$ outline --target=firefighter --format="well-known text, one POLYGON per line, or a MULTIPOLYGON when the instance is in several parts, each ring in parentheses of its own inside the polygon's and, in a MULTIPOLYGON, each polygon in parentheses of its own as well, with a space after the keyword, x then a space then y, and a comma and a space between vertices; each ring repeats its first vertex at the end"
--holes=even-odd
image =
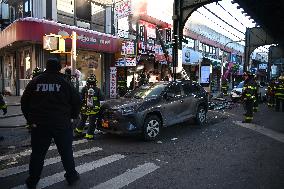
POLYGON ((40 68, 36 67, 33 71, 32 74, 32 78, 33 78, 41 74, 42 72, 40 68))
POLYGON ((258 84, 256 75, 252 75, 253 79, 253 83, 255 84, 253 84, 255 87, 255 91, 254 89, 255 93, 255 97, 253 107, 253 111, 256 112, 258 111, 258 107, 259 101, 260 100, 259 97, 259 91, 260 85, 258 84))
POLYGON ((269 83, 267 90, 268 102, 268 107, 274 107, 275 105, 275 95, 276 85, 274 77, 269 83))
POLYGON ((244 82, 243 92, 242 95, 242 99, 244 103, 245 111, 246 111, 244 115, 245 116, 244 123, 250 123, 253 119, 253 109, 254 103, 256 96, 255 97, 256 91, 255 93, 256 88, 255 83, 253 77, 249 72, 245 72, 243 76, 245 81, 244 82))
POLYGON ((100 101, 104 101, 104 97, 101 91, 97 86, 96 83, 97 83, 96 76, 92 74, 87 78, 87 83, 85 87, 83 87, 81 96, 82 96, 81 116, 81 120, 79 126, 75 128, 75 134, 78 136, 84 136, 84 138, 89 139, 94 139, 94 132, 98 124, 101 124, 100 107, 100 101), (88 118, 89 118, 89 125, 87 133, 83 135, 83 130, 85 126, 85 124, 88 118))
POLYGON ((228 88, 229 88, 227 79, 223 79, 221 88, 222 90, 223 95, 227 96, 228 94, 228 88))
POLYGON ((284 76, 280 76, 279 79, 278 84, 277 82, 275 93, 276 105, 275 109, 276 107, 276 111, 280 111, 280 106, 282 103, 282 110, 284 113, 284 76))

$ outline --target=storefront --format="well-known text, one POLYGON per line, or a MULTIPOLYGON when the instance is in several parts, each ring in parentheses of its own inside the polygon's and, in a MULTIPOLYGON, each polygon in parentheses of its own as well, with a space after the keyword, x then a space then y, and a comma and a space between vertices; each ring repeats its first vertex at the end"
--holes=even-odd
POLYGON ((185 46, 182 50, 182 59, 183 67, 190 79, 194 81, 198 81, 199 79, 199 65, 202 60, 202 53, 197 51, 194 51, 193 49, 186 47, 185 46))
MULTIPOLYGON (((58 34, 64 36, 70 36, 74 30, 77 35, 77 57, 76 68, 82 72, 82 80, 86 79, 90 73, 95 73, 98 81, 98 86, 102 88, 105 94, 109 95, 110 70, 110 66, 114 60, 114 54, 120 51, 121 45, 120 39, 114 36, 90 30, 88 30, 51 21, 33 18, 26 18, 18 20, 13 23, 0 33, 0 52, 1 78, 1 90, 6 91, 14 95, 21 95, 27 83, 30 79, 32 71, 36 66, 44 70, 45 66, 45 61, 50 57, 58 57, 61 61, 63 67, 70 66, 70 54, 53 54, 43 49, 43 36, 47 34, 58 34)), ((70 51, 71 45, 71 39, 65 39, 66 51, 70 51)))

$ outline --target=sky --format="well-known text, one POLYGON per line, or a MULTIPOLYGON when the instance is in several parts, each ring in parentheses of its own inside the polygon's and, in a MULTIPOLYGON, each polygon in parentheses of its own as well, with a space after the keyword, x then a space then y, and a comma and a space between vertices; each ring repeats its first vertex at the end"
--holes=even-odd
MULTIPOLYGON (((237 41, 245 39, 245 33, 247 28, 255 27, 257 25, 253 21, 253 19, 250 19, 249 16, 245 16, 242 12, 243 8, 237 9, 238 3, 233 4, 231 0, 223 0, 221 1, 212 3, 198 9, 189 17, 188 22, 203 24, 209 27, 217 32, 222 34, 226 36, 234 41, 237 41), (218 15, 221 19, 217 18, 218 15), (209 11, 205 9, 209 9, 209 11), (224 23, 227 22, 228 24, 224 23)), ((146 11, 151 12, 152 16, 166 22, 172 23, 172 18, 167 18, 162 15, 168 14, 172 14, 172 10, 173 0, 148 0, 151 7, 146 11)), ((262 47, 257 50, 259 52, 267 52, 269 47, 265 46, 267 47, 262 47)), ((244 45, 244 42, 240 42, 240 44, 244 45)))

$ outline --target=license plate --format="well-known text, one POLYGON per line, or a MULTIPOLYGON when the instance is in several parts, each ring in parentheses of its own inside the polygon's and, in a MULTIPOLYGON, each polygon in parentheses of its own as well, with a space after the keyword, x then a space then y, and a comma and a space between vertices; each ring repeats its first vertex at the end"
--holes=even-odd
POLYGON ((109 126, 109 122, 104 120, 102 122, 102 127, 104 128, 108 128, 109 126))

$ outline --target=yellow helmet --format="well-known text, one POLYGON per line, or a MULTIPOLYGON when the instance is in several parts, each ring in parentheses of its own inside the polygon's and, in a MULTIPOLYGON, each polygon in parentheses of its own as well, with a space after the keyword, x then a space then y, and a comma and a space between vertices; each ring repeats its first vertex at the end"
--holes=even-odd
POLYGON ((281 76, 277 79, 281 80, 284 80, 284 76, 281 76))

